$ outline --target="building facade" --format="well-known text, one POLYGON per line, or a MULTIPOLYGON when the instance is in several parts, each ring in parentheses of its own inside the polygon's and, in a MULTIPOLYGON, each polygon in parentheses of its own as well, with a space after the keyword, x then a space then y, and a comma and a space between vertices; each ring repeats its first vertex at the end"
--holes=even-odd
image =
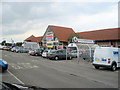
MULTIPOLYGON (((71 34, 75 34, 74 30, 71 28, 64 27, 58 26, 49 25, 46 30, 46 31, 43 36, 37 37, 36 37, 32 35, 23 41, 32 42, 39 42, 40 45, 45 47, 50 48, 58 49, 66 47, 68 44, 68 39, 71 34)), ((94 40, 95 44, 98 44, 100 46, 104 46, 106 45, 116 47, 120 46, 120 28, 110 28, 110 29, 94 30, 94 31, 78 32, 77 34, 79 35, 80 39, 83 39, 94 40)))
POLYGON ((38 37, 36 37, 33 35, 31 35, 31 36, 24 40, 24 42, 38 42, 41 47, 42 44, 41 42, 42 36, 38 37))
POLYGON ((70 34, 75 33, 72 28, 63 27, 57 26, 49 25, 47 29, 46 30, 45 34, 43 36, 42 41, 42 45, 48 47, 46 48, 60 49, 65 48, 68 44, 68 40, 67 40, 70 35, 70 34))

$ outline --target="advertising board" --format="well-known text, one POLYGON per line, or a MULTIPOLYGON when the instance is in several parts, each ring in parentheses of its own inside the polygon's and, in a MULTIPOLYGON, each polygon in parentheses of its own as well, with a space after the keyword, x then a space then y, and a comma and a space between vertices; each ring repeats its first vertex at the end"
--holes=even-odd
POLYGON ((46 36, 46 40, 53 40, 53 34, 50 34, 46 36))

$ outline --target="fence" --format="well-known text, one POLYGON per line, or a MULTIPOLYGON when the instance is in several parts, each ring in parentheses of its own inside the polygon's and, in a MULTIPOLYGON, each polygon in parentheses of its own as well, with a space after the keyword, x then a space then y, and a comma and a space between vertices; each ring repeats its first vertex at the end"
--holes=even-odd
POLYGON ((89 59, 87 60, 92 61, 94 53, 95 48, 99 46, 98 45, 92 44, 77 44, 77 56, 78 58, 81 57, 85 60, 85 59, 89 59))

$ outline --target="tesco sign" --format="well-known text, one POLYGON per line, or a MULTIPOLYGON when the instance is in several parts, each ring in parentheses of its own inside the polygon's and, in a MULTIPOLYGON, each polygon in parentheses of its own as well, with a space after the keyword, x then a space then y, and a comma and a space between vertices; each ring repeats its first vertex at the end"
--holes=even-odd
POLYGON ((78 38, 77 37, 73 37, 73 42, 78 42, 78 38))
POLYGON ((46 36, 46 40, 52 40, 53 38, 53 34, 48 35, 46 36))

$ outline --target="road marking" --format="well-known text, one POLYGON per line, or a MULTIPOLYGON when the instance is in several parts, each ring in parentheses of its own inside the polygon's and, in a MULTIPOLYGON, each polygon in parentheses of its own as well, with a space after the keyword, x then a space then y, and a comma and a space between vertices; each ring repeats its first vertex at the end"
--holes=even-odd
POLYGON ((9 63, 9 65, 15 69, 22 69, 24 68, 18 65, 13 63, 9 63))
POLYGON ((8 70, 7 70, 10 74, 12 76, 22 84, 25 84, 13 74, 8 70))
POLYGON ((10 66, 15 69, 20 69, 18 70, 22 69, 26 69, 39 68, 39 66, 33 65, 29 63, 16 63, 18 64, 13 63, 9 63, 10 66))

